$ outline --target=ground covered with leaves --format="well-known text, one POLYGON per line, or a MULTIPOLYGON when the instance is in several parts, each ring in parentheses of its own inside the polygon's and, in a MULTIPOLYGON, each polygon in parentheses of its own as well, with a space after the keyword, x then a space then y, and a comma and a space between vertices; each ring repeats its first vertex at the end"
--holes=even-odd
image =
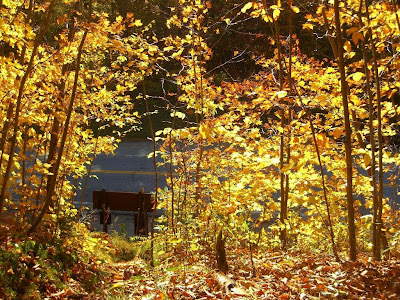
POLYGON ((139 258, 126 263, 114 264, 108 267, 112 274, 110 278, 111 286, 106 289, 104 296, 112 298, 124 295, 131 299, 322 299, 400 299, 400 263, 397 259, 379 263, 373 262, 365 257, 354 263, 348 262, 338 263, 331 257, 321 257, 308 254, 290 253, 260 253, 258 258, 254 258, 255 275, 250 260, 245 258, 247 253, 243 252, 232 258, 231 264, 232 270, 225 276, 212 268, 209 261, 197 262, 191 265, 175 263, 163 264, 153 269, 147 268, 146 263, 139 258))
POLYGON ((392 257, 380 262, 376 262, 366 255, 360 254, 357 262, 337 262, 334 257, 317 254, 294 252, 270 252, 256 248, 251 255, 248 249, 227 246, 228 261, 230 269, 226 275, 217 271, 215 255, 212 249, 193 252, 178 247, 156 253, 154 268, 149 265, 149 240, 130 240, 114 235, 105 235, 101 233, 91 233, 84 228, 77 226, 74 233, 64 238, 44 239, 20 236, 15 234, 1 240, 0 247, 0 299, 7 299, 374 299, 400 299, 400 260, 392 257))

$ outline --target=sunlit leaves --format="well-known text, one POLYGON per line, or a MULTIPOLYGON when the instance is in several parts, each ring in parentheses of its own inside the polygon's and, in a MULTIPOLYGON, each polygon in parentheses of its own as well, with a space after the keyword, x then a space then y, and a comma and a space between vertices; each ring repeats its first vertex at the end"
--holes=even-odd
POLYGON ((333 130, 333 134, 332 132, 334 138, 337 139, 342 136, 343 132, 344 134, 343 130, 344 132, 343 128, 339 128, 338 126, 338 128, 334 128, 333 130))
MULTIPOLYGON (((57 179, 57 198, 63 203, 73 195, 76 187, 70 181, 86 175, 88 165, 93 157, 102 152, 111 153, 115 150, 117 139, 106 135, 97 137, 90 127, 100 131, 113 125, 121 128, 117 134, 122 135, 122 128, 134 129, 138 117, 133 111, 133 104, 126 92, 135 89, 138 81, 153 71, 154 62, 160 58, 158 46, 143 39, 141 29, 135 29, 138 33, 123 37, 126 29, 130 25, 141 28, 142 22, 134 19, 132 14, 128 14, 127 19, 118 16, 113 23, 106 14, 96 12, 96 16, 88 25, 83 14, 78 14, 75 20, 74 34, 71 35, 71 25, 63 27, 54 38, 58 42, 55 49, 46 41, 40 41, 36 63, 31 74, 28 78, 24 91, 20 122, 16 136, 18 152, 13 168, 10 189, 16 195, 29 199, 36 199, 37 206, 42 203, 48 177, 52 174, 53 160, 47 160, 50 144, 57 146, 66 117, 66 109, 71 98, 75 72, 77 67, 75 64, 79 46, 85 29, 89 28, 82 55, 82 62, 76 88, 74 106, 71 117, 71 126, 68 131, 59 173, 57 179)), ((26 22, 24 10, 1 10, 2 41, 15 46, 16 55, 4 56, 0 58, 1 85, 0 96, 3 100, 0 106, 0 117, 3 125, 6 120, 8 105, 15 104, 20 80, 24 73, 38 30, 26 22), (24 50, 25 61, 19 57, 24 50)), ((66 14, 56 15, 51 20, 60 25, 69 21, 70 16, 66 14)), ((2 174, 9 155, 3 153, 2 158, 2 174)), ((39 6, 34 9, 40 19, 43 9, 39 6)), ((6 153, 9 148, 8 138, 4 135, 5 140, 4 149, 6 153)), ((65 5, 74 5, 67 1, 65 5)))
POLYGON ((302 25, 302 28, 308 30, 313 30, 314 26, 312 25, 314 24, 306 23, 302 25))
POLYGON ((142 20, 135 20, 133 24, 132 22, 130 25, 131 27, 131 25, 139 27, 143 25, 144 24, 140 21, 142 20))
POLYGON ((278 7, 274 7, 276 8, 273 8, 273 14, 272 12, 273 18, 275 21, 278 20, 278 19, 280 15, 280 9, 278 7))
POLYGON ((345 40, 344 47, 345 51, 348 53, 350 53, 352 48, 351 43, 351 42, 347 40, 346 42, 345 40))
POLYGON ((352 40, 355 45, 358 45, 360 41, 364 41, 364 37, 363 34, 357 31, 353 33, 352 36, 352 40))
POLYGON ((297 14, 298 12, 299 14, 300 10, 299 8, 295 6, 291 6, 292 11, 297 14))
POLYGON ((351 75, 354 81, 358 82, 359 81, 364 77, 364 73, 360 72, 355 72, 357 73, 354 73, 351 75))
POLYGON ((172 112, 171 115, 170 113, 171 117, 176 117, 180 119, 185 119, 186 117, 187 116, 183 113, 178 111, 174 111, 176 112, 172 112))
POLYGON ((241 11, 242 13, 246 13, 246 11, 253 7, 253 2, 249 2, 247 3, 242 7, 241 11))
MULTIPOLYGON (((267 22, 285 22, 282 17, 299 13, 300 9, 292 3, 265 6, 261 1, 246 2, 236 6, 235 15, 222 16, 218 19, 219 29, 208 25, 207 11, 212 3, 205 1, 182 1, 175 7, 170 7, 167 36, 156 38, 147 24, 132 13, 111 20, 104 14, 97 14, 92 24, 84 24, 81 16, 77 18, 77 31, 73 40, 68 39, 68 15, 55 16, 54 20, 62 27, 57 38, 57 49, 40 44, 38 61, 25 92, 21 126, 17 139, 19 149, 23 149, 25 140, 26 154, 18 153, 14 179, 15 187, 22 176, 23 162, 31 165, 27 170, 25 195, 33 199, 35 189, 46 184, 46 178, 51 172, 51 163, 45 160, 53 132, 51 125, 57 119, 62 123, 66 117, 65 108, 71 95, 75 59, 83 28, 90 28, 84 50, 71 128, 67 142, 68 151, 62 161, 62 172, 77 177, 84 176, 88 160, 93 153, 112 152, 116 142, 108 137, 96 137, 93 126, 103 129, 112 125, 121 129, 116 135, 122 135, 122 130, 135 127, 136 116, 132 114, 133 104, 129 96, 139 82, 156 70, 176 90, 167 97, 170 116, 174 121, 156 134, 156 141, 165 141, 159 153, 178 175, 167 179, 171 187, 176 183, 174 192, 164 191, 161 205, 170 215, 172 200, 176 201, 178 231, 195 235, 223 224, 233 230, 239 228, 238 239, 255 241, 249 216, 255 211, 264 222, 272 221, 278 209, 279 178, 282 173, 290 175, 289 207, 298 209, 289 212, 290 224, 277 224, 273 229, 278 231, 285 227, 296 237, 311 244, 324 237, 325 210, 316 150, 321 153, 322 163, 329 175, 325 178, 339 239, 345 239, 339 231, 345 206, 343 202, 345 188, 342 103, 337 64, 332 54, 321 60, 300 54, 303 46, 295 39, 290 63, 286 30, 281 31, 282 61, 285 70, 283 87, 277 85, 278 64, 276 51, 265 57, 255 54, 258 72, 250 78, 236 81, 228 78, 217 83, 208 67, 213 51, 208 44, 211 35, 218 31, 221 36, 234 25, 238 17, 245 19, 258 18, 267 22), (281 138, 291 150, 291 158, 281 164, 279 159, 281 138), (293 86, 290 92, 287 68, 291 62, 293 86), (63 92, 58 89, 64 81, 66 87, 63 92), (310 219, 306 222, 303 218, 302 211, 310 219), (311 129, 315 130, 315 142, 311 129)), ((380 55, 378 71, 382 79, 382 95, 392 100, 399 88, 398 31, 394 14, 380 3, 371 3, 370 24, 361 5, 361 22, 356 18, 360 3, 349 2, 343 5, 342 21, 347 29, 344 34, 350 107, 354 113, 352 121, 354 128, 353 141, 357 146, 356 134, 367 142, 366 122, 368 114, 365 80, 373 71, 370 46, 364 44, 373 40, 380 55), (368 52, 366 71, 361 60, 364 47, 368 52), (372 30, 372 37, 367 34, 369 26, 372 30)), ((0 19, 3 37, 20 54, 25 44, 29 55, 36 34, 33 28, 24 23, 24 12, 14 10, 13 18, 4 13, 0 19)), ((8 104, 14 103, 18 88, 17 78, 22 77, 27 59, 23 63, 11 55, 1 58, 1 122, 5 123, 8 104)), ((335 39, 334 14, 329 5, 323 5, 315 13, 307 15, 303 29, 319 30, 328 37, 335 39)), ((396 127, 390 123, 400 111, 395 102, 385 100, 383 105, 384 131, 387 137, 394 135, 396 127)), ((355 168, 355 195, 370 200, 369 178, 355 168)), ((368 168, 372 160, 371 155, 358 149, 353 158, 361 168, 368 168)), ((63 198, 73 191, 72 185, 60 177, 63 198)), ((3 1, 4 6, 14 9, 13 1, 3 1)), ((234 58, 241 58, 242 52, 232 51, 234 58)), ((257 37, 265 35, 265 31, 253 33, 257 37)), ((372 91, 376 102, 376 90, 372 91)))
POLYGON ((275 96, 279 99, 286 97, 287 93, 287 91, 279 91, 275 93, 275 96))

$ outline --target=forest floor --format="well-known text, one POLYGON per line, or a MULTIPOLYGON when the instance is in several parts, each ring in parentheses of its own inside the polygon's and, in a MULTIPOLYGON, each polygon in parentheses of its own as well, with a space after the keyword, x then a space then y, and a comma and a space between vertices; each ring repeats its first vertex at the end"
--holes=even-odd
MULTIPOLYGON (((252 264, 248 251, 241 251, 230 256, 231 265, 229 273, 225 275, 216 271, 214 262, 207 255, 203 259, 193 263, 171 259, 151 269, 145 260, 138 258, 126 262, 105 264, 101 267, 108 272, 96 293, 88 294, 80 294, 83 299, 222 299, 400 299, 400 261, 396 259, 390 259, 383 262, 375 262, 366 256, 359 256, 358 262, 336 262, 333 257, 323 257, 309 254, 289 253, 272 253, 254 254, 252 264)), ((63 299, 68 295, 75 300, 79 292, 78 287, 71 286, 69 290, 50 295, 49 299, 63 299)), ((186 257, 184 253, 174 253, 173 258, 186 257)))
MULTIPOLYGON (((203 247, 188 244, 186 248, 179 244, 166 246, 161 237, 156 238, 154 267, 150 266, 149 239, 132 240, 122 237, 89 231, 83 225, 75 227, 75 233, 64 240, 56 239, 49 240, 23 236, 16 234, 0 238, 0 299, 125 299, 153 299, 157 300, 170 299, 310 299, 400 299, 400 259, 394 248, 390 257, 384 257, 381 262, 374 261, 368 253, 359 252, 356 262, 343 261, 337 262, 334 257, 320 252, 302 251, 273 252, 257 248, 253 250, 227 245, 226 249, 229 272, 223 274, 217 271, 215 254, 211 247, 203 247)), ((345 252, 340 252, 341 257, 345 258, 345 252)), ((0 225, 0 229, 7 229, 4 225, 0 225)))

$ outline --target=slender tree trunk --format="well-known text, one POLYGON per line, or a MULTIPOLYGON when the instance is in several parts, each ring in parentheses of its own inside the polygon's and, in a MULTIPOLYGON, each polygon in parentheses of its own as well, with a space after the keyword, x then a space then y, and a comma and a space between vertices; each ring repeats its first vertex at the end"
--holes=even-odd
MULTIPOLYGON (((199 208, 200 204, 202 187, 201 184, 201 164, 203 160, 203 156, 204 152, 203 147, 203 139, 200 134, 199 148, 198 155, 198 159, 196 167, 196 173, 195 177, 196 183, 196 193, 195 197, 196 201, 196 212, 199 208)), ((199 97, 196 89, 196 102, 200 100, 201 106, 200 120, 197 119, 198 128, 200 128, 200 124, 204 121, 204 113, 203 90, 203 75, 201 69, 201 63, 199 69, 199 74, 197 75, 197 65, 196 60, 194 54, 192 58, 193 62, 194 80, 196 88, 197 90, 197 76, 200 76, 199 89, 199 97)), ((193 38, 193 42, 192 46, 195 50, 194 40, 193 38)))
MULTIPOLYGON (((280 33, 278 20, 274 20, 273 15, 270 15, 273 21, 274 28, 270 28, 274 32, 274 36, 278 59, 279 77, 279 90, 283 90, 284 81, 283 70, 283 65, 284 63, 282 57, 280 41, 280 33)), ((279 219, 282 224, 286 227, 287 211, 287 203, 286 194, 288 194, 285 189, 285 187, 289 188, 289 178, 285 174, 281 172, 280 175, 280 215, 279 219)), ((280 138, 279 157, 279 166, 281 170, 284 165, 285 147, 284 143, 285 141, 284 137, 285 119, 286 119, 285 114, 284 102, 283 99, 280 103, 280 110, 281 126, 282 130, 280 138)), ((283 229, 281 229, 280 234, 281 245, 282 249, 287 249, 287 233, 286 228, 283 229)), ((263 0, 263 5, 266 11, 268 8, 268 4, 266 0, 263 0)), ((274 5, 278 5, 278 1, 276 0, 274 5)))
POLYGON ((346 76, 344 58, 342 33, 340 17, 339 0, 334 0, 335 23, 336 29, 336 40, 339 70, 340 74, 341 90, 344 114, 345 132, 345 143, 346 165, 346 172, 347 182, 346 189, 347 207, 348 227, 350 258, 353 262, 357 259, 356 238, 355 218, 354 201, 352 192, 353 190, 353 182, 352 177, 353 173, 352 168, 352 146, 351 129, 348 102, 348 86, 346 80, 346 76))
POLYGON ((76 217, 76 221, 78 222, 82 211, 83 207, 84 196, 86 191, 89 177, 90 177, 94 159, 95 159, 97 151, 97 147, 99 138, 99 134, 100 130, 98 129, 97 137, 94 148, 93 152, 93 156, 91 160, 90 161, 88 172, 85 179, 84 185, 82 191, 82 193, 79 205, 78 210, 76 217))
MULTIPOLYGON (((21 183, 22 187, 24 187, 26 183, 26 157, 22 159, 21 179, 21 183)), ((24 155, 26 155, 28 138, 28 132, 29 128, 28 125, 25 125, 24 133, 23 144, 22 150, 24 155)))
MULTIPOLYGON (((57 181, 58 173, 63 155, 65 143, 67 138, 75 100, 78 82, 80 66, 84 44, 89 30, 89 28, 86 28, 82 37, 78 50, 75 73, 74 82, 72 90, 70 102, 67 110, 66 119, 64 125, 64 129, 59 148, 57 159, 54 166, 53 173, 49 179, 50 181, 47 192, 44 204, 39 214, 31 226, 28 230, 28 234, 34 232, 42 220, 52 202, 55 189, 57 181)), ((89 13, 87 23, 90 24, 92 15, 92 1, 94 0, 89 0, 89 13)))
POLYGON ((340 258, 338 254, 335 242, 335 237, 333 229, 333 226, 331 218, 330 207, 327 194, 327 190, 325 182, 325 178, 322 161, 321 162, 321 157, 318 144, 316 138, 315 129, 311 118, 310 116, 309 120, 313 138, 319 164, 320 171, 323 190, 324 199, 327 213, 328 224, 330 237, 332 246, 332 250, 335 257, 338 262, 340 262, 340 258))
MULTIPOLYGON (((292 0, 289 0, 289 50, 288 75, 289 97, 293 97, 293 85, 292 72, 293 38, 293 12, 291 6, 292 0)), ((288 112, 287 127, 288 135, 286 149, 286 163, 288 164, 290 163, 291 155, 290 138, 291 140, 291 124, 292 118, 291 99, 288 104, 288 112)), ((287 208, 289 200, 289 191, 290 185, 289 179, 289 174, 285 174, 285 204, 286 206, 285 219, 287 219, 287 208)), ((287 243, 287 237, 285 237, 286 241, 287 243)))
POLYGON ((397 0, 392 0, 393 13, 395 14, 396 21, 399 31, 400 29, 400 22, 398 14, 397 10, 398 12, 399 5, 397 0))
MULTIPOLYGON (((174 150, 172 146, 173 141, 172 140, 172 130, 169 134, 168 149, 169 147, 169 175, 171 183, 171 229, 173 234, 175 235, 176 233, 175 228, 175 224, 174 220, 175 216, 175 185, 173 175, 173 150, 174 150)), ((175 122, 176 120, 176 116, 174 115, 171 128, 174 129, 175 122)))
POLYGON ((337 61, 338 57, 338 51, 331 27, 329 26, 329 22, 327 16, 325 7, 322 8, 322 13, 324 21, 325 28, 327 33, 328 39, 330 43, 334 56, 334 57, 337 61))
MULTIPOLYGON (((371 179, 371 183, 373 190, 373 219, 372 230, 373 250, 373 254, 374 258, 379 260, 380 256, 379 251, 379 247, 377 243, 377 233, 378 235, 377 226, 378 212, 379 202, 377 189, 376 166, 376 155, 375 150, 376 146, 375 141, 375 132, 373 124, 374 118, 374 110, 373 95, 370 83, 371 81, 370 71, 368 68, 368 62, 366 46, 363 42, 362 44, 362 50, 364 67, 364 71, 366 79, 365 81, 369 102, 369 118, 368 123, 371 149, 370 153, 371 157, 370 167, 368 173, 371 179)), ((361 28, 363 25, 362 16, 361 14, 362 2, 360 3, 359 18, 361 28)), ((362 145, 364 149, 366 145, 362 145)))
MULTIPOLYGON (((291 8, 289 8, 289 55, 288 79, 289 93, 289 97, 293 97, 293 92, 292 69, 292 62, 293 40, 292 33, 293 27, 292 20, 293 16, 293 12, 291 8)), ((287 128, 287 133, 286 156, 286 163, 288 164, 290 163, 291 155, 290 141, 291 137, 291 124, 292 118, 291 103, 291 99, 290 99, 287 106, 288 112, 288 116, 286 124, 287 128)), ((286 206, 285 219, 287 219, 287 214, 289 198, 290 181, 288 172, 285 176, 285 204, 286 206)), ((286 243, 287 245, 287 237, 285 237, 286 243)))
MULTIPOLYGON (((376 227, 375 246, 375 254, 374 256, 376 260, 381 260, 381 252, 382 224, 383 194, 384 187, 383 180, 383 146, 382 123, 381 100, 380 81, 377 62, 377 55, 375 45, 373 41, 371 41, 371 45, 373 54, 373 66, 375 81, 376 88, 377 106, 377 114, 378 126, 377 130, 378 140, 378 170, 379 188, 377 208, 376 215, 376 222, 373 227, 376 227)), ((370 34, 372 34, 370 27, 369 28, 370 34)), ((368 9, 367 10, 367 17, 368 15, 368 9)), ((368 3, 366 3, 367 7, 368 7, 368 3)))
MULTIPOLYGON (((152 214, 151 223, 151 237, 150 260, 150 264, 153 268, 154 266, 154 248, 155 220, 156 212, 158 201, 158 172, 156 160, 156 144, 154 132, 150 114, 146 91, 144 82, 142 82, 143 91, 143 95, 145 102, 146 110, 148 118, 150 133, 153 143, 153 164, 155 175, 155 193, 154 206, 153 204, 154 209, 152 214)), ((146 215, 147 217, 147 212, 146 215)))
MULTIPOLYGON (((285 187, 286 179, 288 183, 288 178, 284 173, 280 173, 280 193, 281 197, 280 218, 281 223, 285 226, 283 230, 281 228, 280 237, 282 245, 282 249, 286 250, 287 246, 287 232, 286 228, 287 210, 287 203, 285 187)), ((280 38, 280 31, 279 27, 278 20, 274 20, 275 30, 275 40, 277 49, 279 70, 279 89, 283 90, 284 81, 283 70, 283 60, 281 51, 280 38)), ((281 124, 282 130, 280 140, 280 169, 282 169, 284 165, 285 140, 284 135, 284 130, 286 122, 284 103, 282 99, 281 104, 280 112, 281 124)))

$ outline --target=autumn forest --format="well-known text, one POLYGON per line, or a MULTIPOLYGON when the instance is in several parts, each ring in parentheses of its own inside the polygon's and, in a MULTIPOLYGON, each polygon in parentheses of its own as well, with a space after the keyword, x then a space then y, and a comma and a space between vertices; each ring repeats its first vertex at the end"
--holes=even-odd
POLYGON ((399 148, 400 144, 400 6, 397 0, 97 0, 0 0, 0 299, 400 299, 399 148), (93 231, 83 199, 77 199, 86 188, 94 159, 101 154, 112 156, 121 140, 151 140, 153 149, 149 156, 153 163, 152 211, 149 215, 148 235, 129 237, 120 232, 93 231), (167 187, 159 186, 160 177, 166 178, 167 187))

